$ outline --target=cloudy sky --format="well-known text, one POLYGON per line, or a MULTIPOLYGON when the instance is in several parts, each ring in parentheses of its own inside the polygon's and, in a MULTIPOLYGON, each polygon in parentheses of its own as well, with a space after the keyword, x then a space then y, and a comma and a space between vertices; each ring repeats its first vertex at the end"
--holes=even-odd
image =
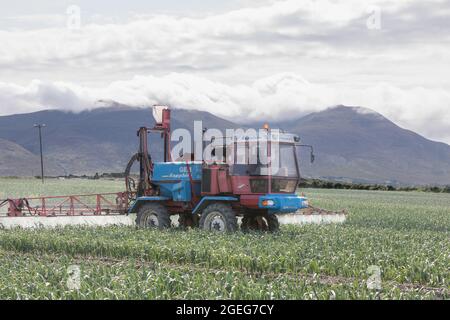
POLYGON ((235 121, 291 118, 339 104, 368 107, 381 113, 403 127, 416 131, 431 139, 450 143, 450 0, 419 1, 300 0, 161 0, 58 0, 12 1, 0 0, 0 115, 29 112, 44 109, 80 110, 96 106, 99 99, 112 100, 131 105, 147 105, 165 103, 180 107, 206 110, 235 121))

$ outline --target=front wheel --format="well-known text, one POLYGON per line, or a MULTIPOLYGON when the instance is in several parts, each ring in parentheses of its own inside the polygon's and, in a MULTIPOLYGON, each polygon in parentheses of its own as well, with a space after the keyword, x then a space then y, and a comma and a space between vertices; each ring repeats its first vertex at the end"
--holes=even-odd
POLYGON ((165 229, 170 227, 171 223, 170 216, 166 208, 162 204, 156 203, 151 203, 144 205, 138 210, 136 218, 136 224, 137 228, 142 228, 140 229, 146 228, 165 229))
POLYGON ((200 227, 205 230, 211 231, 224 232, 235 232, 237 229, 237 220, 235 212, 229 204, 221 203, 213 203, 208 206, 203 210, 200 221, 200 227))

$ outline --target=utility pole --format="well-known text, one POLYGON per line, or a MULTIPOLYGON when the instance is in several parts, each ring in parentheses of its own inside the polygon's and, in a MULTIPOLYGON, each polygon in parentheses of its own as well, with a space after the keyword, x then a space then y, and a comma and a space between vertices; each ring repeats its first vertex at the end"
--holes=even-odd
POLYGON ((42 128, 46 127, 46 125, 44 124, 35 124, 34 127, 37 128, 38 128, 39 132, 40 153, 41 165, 41 175, 42 183, 44 183, 44 171, 43 156, 42 139, 42 131, 41 133, 42 128))

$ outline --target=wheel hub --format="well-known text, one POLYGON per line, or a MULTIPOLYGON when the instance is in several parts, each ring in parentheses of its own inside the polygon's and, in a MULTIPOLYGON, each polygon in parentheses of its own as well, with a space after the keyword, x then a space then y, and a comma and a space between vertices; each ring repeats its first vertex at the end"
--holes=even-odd
POLYGON ((225 226, 225 222, 222 216, 218 214, 215 214, 211 219, 210 226, 211 230, 222 232, 225 231, 226 227, 225 226))
POLYGON ((146 223, 147 227, 159 227, 159 222, 158 218, 156 214, 151 214, 147 216, 146 223))

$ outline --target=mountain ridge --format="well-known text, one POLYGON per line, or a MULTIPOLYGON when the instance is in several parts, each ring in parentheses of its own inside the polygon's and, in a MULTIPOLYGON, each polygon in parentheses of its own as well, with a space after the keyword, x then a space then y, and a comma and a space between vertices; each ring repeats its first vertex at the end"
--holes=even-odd
MULTIPOLYGON (((271 127, 278 127, 300 135, 304 143, 314 145, 317 157, 314 165, 301 161, 302 174, 307 177, 351 181, 363 181, 371 183, 414 184, 450 184, 450 146, 444 143, 427 139, 412 131, 400 127, 382 115, 370 109, 362 107, 349 107, 340 105, 290 120, 274 122, 271 127)), ((50 169, 50 163, 57 164, 55 169, 66 173, 85 174, 122 171, 128 159, 137 149, 138 141, 136 135, 137 129, 142 126, 152 127, 154 123, 149 109, 116 104, 111 107, 105 107, 73 113, 55 110, 48 110, 31 113, 0 117, 0 137, 20 146, 34 155, 38 154, 37 134, 32 127, 34 123, 46 123, 47 127, 43 130, 45 155, 50 169)), ((194 110, 172 109, 172 127, 192 130, 194 120, 202 120, 204 127, 221 129, 238 128, 243 126, 206 112, 194 110)), ((155 143, 151 143, 150 149, 156 161, 161 157, 162 146, 158 138, 155 143)), ((10 171, 18 171, 14 163, 9 163, 10 171)), ((306 154, 300 151, 301 159, 307 160, 306 154)), ((261 125, 254 123, 244 127, 261 125)))

